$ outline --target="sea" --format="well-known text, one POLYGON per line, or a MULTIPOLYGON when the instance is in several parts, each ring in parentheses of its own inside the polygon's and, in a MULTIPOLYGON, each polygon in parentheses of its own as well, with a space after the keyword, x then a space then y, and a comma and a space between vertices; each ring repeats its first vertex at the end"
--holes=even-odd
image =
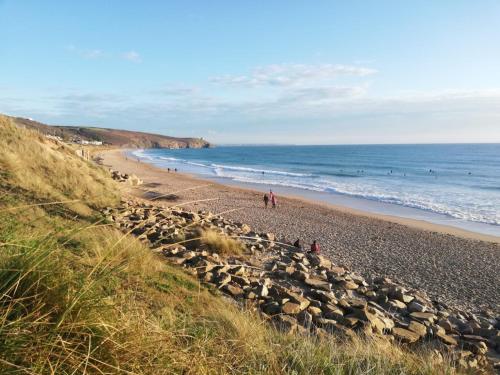
POLYGON ((148 149, 132 151, 134 157, 163 168, 170 168, 227 184, 255 188, 262 191, 272 190, 279 195, 296 195, 367 211, 416 219, 453 226, 481 233, 500 236, 500 144, 421 144, 417 145, 343 145, 299 146, 221 146, 205 149, 148 149))

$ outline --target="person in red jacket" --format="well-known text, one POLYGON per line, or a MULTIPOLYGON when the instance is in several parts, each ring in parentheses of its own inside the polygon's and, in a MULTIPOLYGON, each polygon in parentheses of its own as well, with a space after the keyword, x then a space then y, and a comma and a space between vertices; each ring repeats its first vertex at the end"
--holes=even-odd
POLYGON ((271 198, 271 203, 273 208, 276 208, 277 204, 277 199, 275 195, 273 194, 271 198))
POLYGON ((311 245, 309 253, 312 253, 319 254, 320 250, 320 247, 316 240, 315 239, 311 245))

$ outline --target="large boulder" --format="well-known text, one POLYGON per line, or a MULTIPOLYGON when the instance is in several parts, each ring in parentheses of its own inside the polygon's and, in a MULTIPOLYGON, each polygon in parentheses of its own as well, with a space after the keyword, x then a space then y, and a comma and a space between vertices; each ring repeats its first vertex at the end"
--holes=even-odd
POLYGON ((399 341, 403 343, 413 343, 417 341, 420 337, 418 334, 414 332, 404 328, 396 327, 397 328, 393 328, 392 332, 395 338, 399 341))
POLYGON ((309 253, 308 252, 307 257, 308 261, 310 262, 311 266, 316 267, 331 268, 332 265, 330 261, 322 256, 317 254, 309 253))

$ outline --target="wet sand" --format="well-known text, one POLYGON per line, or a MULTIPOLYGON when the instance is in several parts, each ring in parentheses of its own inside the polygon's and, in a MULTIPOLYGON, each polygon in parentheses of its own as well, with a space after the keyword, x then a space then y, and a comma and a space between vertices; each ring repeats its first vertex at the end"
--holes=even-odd
POLYGON ((155 199, 158 203, 169 205, 208 199, 212 200, 187 204, 183 206, 195 210, 204 209, 249 224, 258 232, 273 232, 283 241, 292 242, 299 238, 305 243, 311 243, 315 238, 320 243, 322 253, 339 265, 343 265, 367 277, 387 276, 405 285, 425 291, 432 297, 453 307, 473 311, 491 309, 500 313, 500 238, 475 233, 451 227, 433 224, 421 221, 368 213, 348 208, 310 201, 296 197, 278 197, 278 209, 264 209, 261 192, 237 187, 224 185, 182 174, 171 172, 125 157, 122 149, 103 152, 104 164, 123 173, 135 174, 145 181, 140 188, 125 188, 132 194, 148 198, 166 194, 176 195, 155 199))

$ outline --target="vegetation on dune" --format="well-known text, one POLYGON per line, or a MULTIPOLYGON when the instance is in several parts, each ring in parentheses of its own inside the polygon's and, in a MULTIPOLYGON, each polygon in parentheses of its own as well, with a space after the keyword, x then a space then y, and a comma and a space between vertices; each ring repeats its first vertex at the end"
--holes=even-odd
POLYGON ((79 214, 88 215, 92 213, 92 209, 116 204, 119 198, 113 181, 109 178, 104 170, 78 157, 73 149, 60 143, 55 142, 34 131, 18 127, 8 118, 0 115, 0 165, 2 184, 5 189, 9 183, 13 194, 17 193, 15 189, 21 189, 27 194, 31 194, 34 199, 49 201, 58 201, 79 200, 68 205, 72 210, 79 214))
MULTIPOLYGON (((70 208, 92 213, 91 209, 116 200, 113 184, 105 177, 105 173, 80 159, 74 159, 70 149, 49 143, 35 134, 2 121, 0 133, 0 163, 2 170, 0 187, 0 374, 178 374, 231 374, 236 373, 259 374, 453 374, 453 370, 446 362, 438 364, 428 352, 410 353, 386 341, 365 341, 360 337, 345 342, 327 338, 282 334, 271 328, 252 310, 235 306, 219 296, 219 292, 204 287, 180 269, 168 265, 139 241, 99 221, 79 220, 68 216, 65 203, 52 206, 29 206, 41 202, 81 199, 82 206, 70 208), (44 168, 43 163, 50 163, 51 168, 44 168)), ((220 246, 233 253, 238 251, 231 239, 205 233, 205 245, 220 246)))
POLYGON ((201 244, 207 246, 210 251, 223 255, 241 255, 244 248, 241 242, 238 241, 223 234, 220 234, 210 230, 205 230, 202 234, 200 240, 201 244))

